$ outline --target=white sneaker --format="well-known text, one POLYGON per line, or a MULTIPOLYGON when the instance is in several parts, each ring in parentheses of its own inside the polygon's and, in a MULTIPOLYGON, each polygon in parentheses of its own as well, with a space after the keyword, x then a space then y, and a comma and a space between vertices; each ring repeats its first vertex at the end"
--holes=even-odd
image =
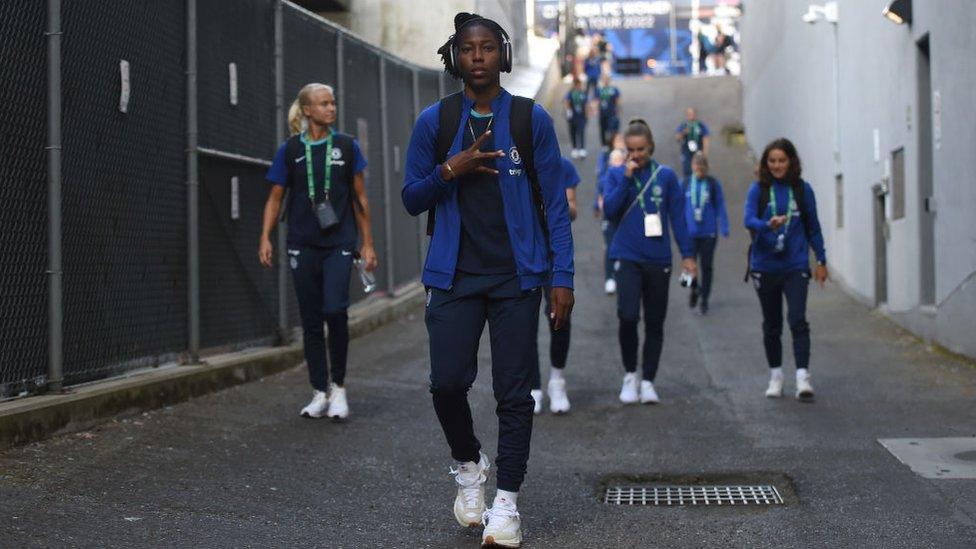
POLYGON ((550 401, 550 411, 554 414, 561 414, 569 412, 570 408, 570 403, 566 391, 566 383, 565 379, 551 379, 548 384, 548 393, 550 401))
POLYGON ((329 404, 327 393, 323 391, 313 390, 313 400, 300 411, 300 416, 308 418, 321 418, 329 404))
POLYGON ((781 398, 783 394, 784 380, 782 376, 774 376, 770 378, 769 385, 765 393, 766 398, 781 398))
POLYGON ((346 395, 346 388, 340 387, 333 383, 331 386, 327 416, 332 419, 344 419, 348 417, 349 411, 346 395))
POLYGON ((587 156, 587 150, 585 149, 580 149, 579 152, 579 157, 582 158, 586 158, 587 156))
POLYGON ((642 380, 640 386, 640 400, 641 404, 655 404, 659 403, 659 398, 651 381, 642 380))
POLYGON ((617 285, 615 279, 611 278, 605 281, 605 292, 607 295, 611 295, 615 294, 617 289, 617 285))
POLYGON ((576 159, 579 157, 578 150, 578 149, 573 148, 570 154, 570 155, 572 159, 576 159))
POLYGON ((534 414, 537 415, 541 414, 543 409, 543 392, 540 388, 535 390, 531 390, 531 395, 534 401, 534 414))
POLYGON ((495 546, 515 548, 520 547, 521 539, 520 516, 515 507, 502 506, 497 504, 484 513, 483 520, 485 526, 482 538, 482 547, 490 547, 495 546))
POLYGON ((803 401, 812 401, 814 397, 814 391, 810 381, 811 377, 807 369, 797 370, 796 383, 796 399, 803 401))
POLYGON ((457 469, 452 469, 451 474, 455 475, 455 479, 458 485, 458 490, 453 507, 456 520, 462 527, 475 527, 480 524, 486 509, 485 502, 485 484, 490 466, 487 456, 481 452, 479 463, 470 462, 459 464, 457 469))
POLYGON ((639 401, 638 389, 639 385, 639 381, 636 372, 625 374, 619 397, 620 401, 625 404, 633 404, 639 401))

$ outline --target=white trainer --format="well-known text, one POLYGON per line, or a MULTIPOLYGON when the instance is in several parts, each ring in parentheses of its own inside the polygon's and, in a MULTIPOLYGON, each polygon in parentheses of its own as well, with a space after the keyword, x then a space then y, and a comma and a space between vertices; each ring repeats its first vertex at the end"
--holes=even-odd
POLYGON ((611 295, 615 294, 617 289, 617 285, 615 279, 610 278, 605 281, 605 292, 607 295, 611 295))
POLYGON ((485 526, 482 538, 482 547, 500 547, 519 548, 522 540, 519 514, 514 506, 504 506, 496 503, 497 504, 484 513, 483 520, 485 526))
POLYGON ((457 469, 451 469, 451 474, 455 475, 455 479, 458 485, 458 489, 453 508, 456 520, 462 527, 475 527, 480 525, 486 509, 485 502, 485 486, 490 465, 486 455, 481 452, 479 463, 469 462, 458 464, 457 469))
POLYGON ((568 413, 570 409, 570 403, 566 391, 566 379, 550 379, 548 386, 548 394, 550 401, 550 411, 554 414, 561 414, 568 413))
POLYGON ((636 372, 625 374, 619 397, 620 401, 625 404, 633 404, 639 402, 639 381, 636 372))
POLYGON ((579 153, 580 158, 584 158, 584 160, 587 156, 587 150, 585 149, 581 149, 580 148, 579 153))
POLYGON ((579 157, 578 153, 578 149, 573 148, 570 154, 570 155, 572 159, 576 159, 579 157))
POLYGON ((308 418, 321 418, 329 404, 327 393, 323 391, 313 390, 313 400, 300 411, 300 416, 308 418))
POLYGON ((330 390, 328 411, 327 416, 332 419, 340 420, 348 418, 349 413, 349 409, 346 396, 346 389, 333 383, 330 390))
POLYGON ((640 400, 641 404, 655 404, 659 403, 659 398, 651 381, 642 380, 640 386, 640 400))
POLYGON ((543 392, 540 388, 535 390, 531 390, 531 395, 534 401, 534 407, 533 411, 535 415, 541 414, 543 409, 543 392))
POLYGON ((782 376, 772 376, 769 381, 769 385, 765 393, 766 398, 781 398, 783 395, 784 380, 782 376))
POLYGON ((814 391, 810 381, 811 377, 809 373, 806 369, 798 369, 796 376, 796 399, 803 401, 812 401, 814 397, 814 391))

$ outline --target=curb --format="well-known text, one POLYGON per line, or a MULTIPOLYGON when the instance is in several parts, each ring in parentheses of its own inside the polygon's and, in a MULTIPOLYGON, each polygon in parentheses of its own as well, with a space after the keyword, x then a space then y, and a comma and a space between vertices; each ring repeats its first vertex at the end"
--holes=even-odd
MULTIPOLYGON (((161 368, 119 379, 98 382, 74 388, 63 394, 33 396, 0 404, 0 450, 40 440, 59 434, 86 429, 118 415, 129 415, 173 404, 279 373, 301 364, 304 358, 301 343, 285 347, 267 348, 209 356, 204 364, 161 368)), ((424 303, 425 289, 418 282, 401 289, 393 298, 377 296, 350 307, 350 338, 362 336, 409 313, 424 303)))

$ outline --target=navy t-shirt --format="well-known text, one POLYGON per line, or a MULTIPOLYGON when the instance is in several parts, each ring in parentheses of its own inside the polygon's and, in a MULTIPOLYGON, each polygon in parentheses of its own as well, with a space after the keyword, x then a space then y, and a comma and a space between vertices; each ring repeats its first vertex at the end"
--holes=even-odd
MULTIPOLYGON (((462 273, 475 274, 516 274, 516 265, 505 218, 503 201, 498 176, 474 172, 459 176, 457 184, 458 202, 461 221, 461 236, 456 269, 462 273)), ((473 111, 469 119, 470 125, 464 128, 462 148, 466 149, 472 146, 475 136, 479 137, 488 129, 492 116, 476 115, 473 111)), ((483 142, 480 151, 494 151, 494 137, 490 136, 483 142)), ((494 160, 489 165, 494 166, 494 160)))
MULTIPOLYGON (((352 187, 354 175, 361 173, 368 166, 357 142, 349 134, 333 133, 331 186, 329 197, 339 220, 338 224, 324 232, 320 227, 309 196, 305 152, 305 133, 290 137, 280 146, 266 175, 267 180, 290 190, 288 202, 284 207, 288 208, 288 228, 287 241, 289 245, 302 245, 331 248, 353 249, 356 245, 358 233, 353 210, 354 191, 352 187)), ((326 139, 310 142, 316 203, 324 201, 326 139)))

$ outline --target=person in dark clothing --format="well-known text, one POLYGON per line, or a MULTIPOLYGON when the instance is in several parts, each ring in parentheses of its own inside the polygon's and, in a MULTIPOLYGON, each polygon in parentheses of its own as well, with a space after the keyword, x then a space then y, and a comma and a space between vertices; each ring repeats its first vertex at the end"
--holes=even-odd
POLYGON ((703 315, 708 313, 712 283, 714 254, 719 233, 728 239, 729 233, 729 222, 721 183, 709 174, 707 158, 699 151, 692 159, 693 175, 683 183, 686 204, 685 216, 694 245, 696 258, 699 265, 700 276, 691 287, 689 302, 689 306, 703 315))
POLYGON ((511 41, 498 23, 474 14, 460 13, 454 19, 455 32, 439 51, 447 73, 464 83, 461 102, 456 129, 441 128, 441 111, 451 96, 425 109, 416 122, 407 153, 401 198, 411 216, 427 212, 435 221, 421 281, 428 289, 425 319, 429 336, 431 370, 430 385, 434 408, 458 467, 454 471, 458 489, 454 502, 454 516, 463 527, 484 524, 483 543, 516 547, 522 542, 517 496, 527 468, 533 417, 531 382, 542 287, 550 283, 550 319, 556 331, 564 328, 573 305, 573 249, 567 201, 561 178, 561 157, 552 121, 541 105, 531 107, 532 166, 527 166, 510 130, 525 121, 511 117, 517 99, 500 86, 500 72, 511 70, 511 41), (484 493, 489 464, 475 433, 467 393, 476 378, 479 340, 487 322, 491 334, 493 386, 499 424, 497 493, 492 507, 486 511, 484 493), (438 146, 442 130, 453 135, 450 148, 442 158, 438 146))
POLYGON ((336 107, 334 90, 328 85, 313 83, 302 88, 289 113, 289 125, 293 135, 279 147, 266 177, 273 184, 265 206, 259 248, 259 260, 266 267, 272 267, 273 250, 270 235, 277 222, 287 188, 289 199, 285 206, 288 216, 287 250, 302 321, 304 352, 313 391, 313 400, 300 412, 303 417, 344 419, 349 413, 344 382, 349 339, 348 318, 350 272, 357 238, 361 241, 359 252, 370 272, 378 266, 370 226, 370 213, 364 178, 366 163, 358 144, 352 137, 335 131, 336 107), (332 381, 330 386, 325 349, 324 323, 329 327, 328 343, 332 381))
POLYGON ((586 158, 587 154, 585 143, 585 129, 587 121, 587 94, 580 79, 574 79, 573 87, 567 94, 564 99, 565 112, 571 135, 572 145, 571 158, 576 159, 586 158))
POLYGON ((744 205, 744 225, 754 235, 750 251, 750 275, 759 299, 763 315, 763 339, 770 375, 766 397, 777 398, 783 395, 782 351, 783 297, 787 301, 789 326, 793 337, 793 351, 796 367, 796 398, 805 401, 813 400, 814 394, 809 370, 810 350, 810 330, 805 314, 810 275, 809 250, 813 249, 817 264, 812 276, 823 287, 829 276, 822 232, 819 222, 813 188, 801 178, 801 163, 795 147, 789 139, 773 140, 766 148, 761 158, 759 180, 751 185, 744 205))
POLYGON ((699 120, 696 109, 689 107, 686 111, 686 119, 676 128, 675 140, 679 143, 682 163, 682 173, 684 178, 691 177, 691 158, 695 153, 701 151, 707 158, 710 147, 710 132, 708 126, 699 120))
POLYGON ((663 344, 663 328, 667 307, 672 258, 669 232, 673 232, 675 240, 681 252, 683 270, 692 277, 697 270, 693 247, 684 216, 684 196, 674 170, 653 160, 654 142, 650 127, 642 119, 631 121, 625 133, 628 158, 626 165, 609 169, 605 188, 604 207, 608 216, 618 223, 609 254, 614 258, 618 300, 619 338, 625 374, 619 399, 625 404, 640 403, 653 404, 659 401, 654 384, 663 344), (637 374, 638 325, 642 305, 644 310, 645 332, 642 379, 637 374))
POLYGON ((611 147, 613 137, 619 131, 620 95, 619 89, 611 83, 609 75, 604 75, 601 79, 600 85, 596 90, 599 115, 599 125, 600 129, 601 145, 605 147, 611 147))

